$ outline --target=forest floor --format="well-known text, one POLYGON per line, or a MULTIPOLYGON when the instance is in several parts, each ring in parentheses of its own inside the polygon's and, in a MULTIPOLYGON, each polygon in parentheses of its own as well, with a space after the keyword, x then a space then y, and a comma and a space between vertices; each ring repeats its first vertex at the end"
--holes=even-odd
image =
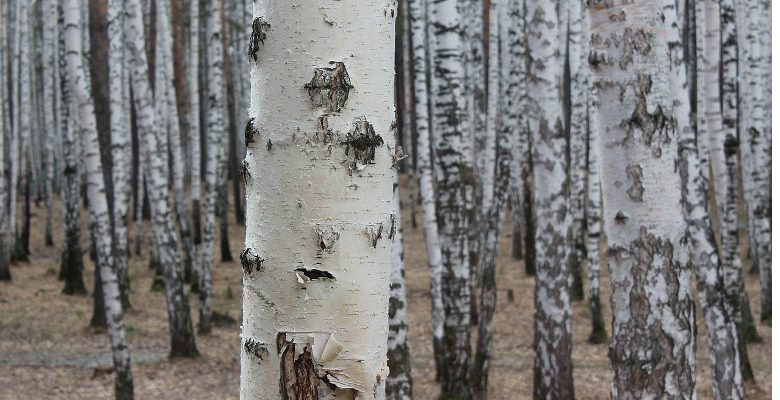
MULTIPOLYGON (((45 247, 43 239, 45 211, 33 205, 30 261, 12 266, 12 283, 0 283, 0 399, 111 399, 113 388, 110 352, 107 334, 89 329, 88 325, 92 310, 92 296, 66 296, 61 294, 63 284, 57 280, 60 245, 62 241, 60 203, 55 203, 55 247, 45 247)), ((167 359, 168 332, 164 293, 150 290, 154 276, 148 265, 148 243, 141 256, 131 256, 130 265, 132 309, 125 314, 133 364, 136 399, 234 399, 238 398, 242 271, 237 255, 243 246, 244 232, 231 215, 230 238, 234 261, 215 264, 213 310, 236 319, 219 324, 210 335, 197 337, 201 357, 193 359, 167 359)), ((523 262, 511 259, 511 227, 506 223, 497 260, 498 295, 490 385, 490 399, 531 399, 533 378, 533 277, 525 276, 523 262)), ((411 357, 415 399, 435 399, 438 393, 432 354, 428 276, 422 228, 411 229, 409 211, 405 209, 403 214, 411 357)), ((607 355, 609 346, 589 344, 590 318, 586 301, 574 302, 573 355, 575 388, 578 399, 608 400, 611 377, 607 355)), ((748 345, 756 380, 746 384, 746 399, 771 399, 771 326, 759 325, 758 330, 763 342, 748 345)), ((710 399, 710 372, 705 331, 698 308, 697 365, 697 383, 699 398, 710 399)), ((755 316, 759 310, 759 283, 757 275, 745 274, 755 316)), ((607 326, 611 320, 607 276, 602 274, 602 298, 607 326)), ((85 282, 91 294, 93 285, 93 264, 85 253, 85 282)), ((198 296, 190 293, 190 303, 194 324, 197 319, 198 296)), ((82 247, 88 249, 87 229, 84 221, 82 247)), ((146 243, 150 240, 146 225, 146 243)))

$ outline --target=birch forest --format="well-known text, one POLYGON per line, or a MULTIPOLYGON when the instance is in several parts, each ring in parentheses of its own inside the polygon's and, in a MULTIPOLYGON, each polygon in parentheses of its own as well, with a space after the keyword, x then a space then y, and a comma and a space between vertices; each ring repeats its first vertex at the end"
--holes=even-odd
POLYGON ((663 399, 768 400, 772 394, 772 0, 0 0, 0 399, 484 400, 663 399))

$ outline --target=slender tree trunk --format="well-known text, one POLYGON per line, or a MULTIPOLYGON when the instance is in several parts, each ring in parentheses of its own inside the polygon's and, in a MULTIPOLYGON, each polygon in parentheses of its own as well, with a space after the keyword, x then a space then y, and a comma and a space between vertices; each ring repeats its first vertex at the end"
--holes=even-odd
POLYGON ((67 0, 64 9, 65 17, 65 39, 69 79, 72 92, 78 105, 81 134, 84 145, 84 158, 88 173, 88 190, 90 201, 89 215, 91 224, 95 227, 97 241, 97 267, 100 271, 109 334, 112 350, 115 375, 115 399, 133 399, 133 382, 130 359, 123 321, 123 312, 117 280, 112 264, 112 237, 99 148, 95 113, 90 91, 85 82, 85 69, 82 63, 82 43, 80 5, 78 0, 67 0))
POLYGON ((534 399, 574 399, 571 355, 571 300, 570 296, 571 264, 567 260, 570 244, 570 226, 572 219, 568 212, 569 202, 566 157, 566 136, 564 124, 563 98, 561 88, 564 79, 563 52, 566 42, 566 30, 562 16, 564 3, 529 3, 527 12, 528 46, 532 62, 528 71, 529 123, 532 139, 531 145, 534 167, 534 181, 538 183, 535 188, 533 200, 538 223, 535 232, 536 244, 534 399), (560 185, 551 185, 552 182, 560 182, 560 185))
POLYGON ((30 33, 31 27, 29 22, 30 13, 29 9, 30 5, 27 1, 17 0, 16 5, 16 21, 15 38, 16 42, 15 53, 17 59, 15 63, 15 75, 12 79, 12 83, 16 86, 16 99, 14 103, 15 113, 14 133, 12 137, 10 199, 10 227, 12 238, 12 260, 23 261, 27 259, 22 239, 18 231, 17 223, 18 193, 19 181, 22 175, 22 162, 24 158, 25 150, 24 142, 26 138, 30 136, 30 120, 32 116, 30 102, 31 80, 30 33))
POLYGON ((312 399, 340 398, 345 399, 384 398, 387 369, 388 295, 393 223, 399 219, 391 205, 393 184, 397 178, 393 158, 398 156, 393 136, 393 57, 395 1, 367 4, 357 0, 340 1, 306 0, 294 8, 279 2, 263 0, 256 2, 250 51, 252 92, 265 94, 252 97, 250 135, 246 169, 248 201, 246 247, 242 254, 244 273, 244 303, 241 362, 241 399, 301 398, 312 399))
POLYGON ((589 57, 593 78, 591 89, 594 95, 595 130, 602 163, 600 168, 612 293, 613 337, 610 347, 610 359, 613 371, 612 397, 622 399, 668 398, 695 399, 695 321, 691 285, 691 272, 686 261, 686 252, 680 245, 685 236, 676 146, 679 136, 676 126, 681 107, 677 101, 686 94, 672 78, 671 54, 680 44, 675 5, 671 0, 662 2, 642 1, 611 7, 588 3, 587 15, 590 31, 591 51, 589 57))
POLYGON ((430 70, 427 47, 428 41, 427 26, 430 13, 427 0, 407 0, 411 29, 414 90, 415 124, 417 132, 417 165, 419 177, 419 189, 422 200, 423 222, 423 229, 428 267, 430 272, 431 310, 433 344, 437 375, 437 379, 442 376, 444 359, 444 310, 442 294, 442 276, 443 260, 438 226, 434 188, 433 162, 431 158, 431 145, 430 114, 428 72, 430 70))
MULTIPOLYGON (((608 339, 608 335, 606 331, 600 298, 601 250, 602 210, 600 171, 600 156, 598 152, 597 133, 592 129, 588 129, 588 149, 587 153, 588 165, 588 192, 587 215, 587 231, 588 235, 587 246, 588 272, 588 301, 591 314, 591 323, 592 327, 589 342, 595 344, 605 343, 608 339)), ((588 100, 588 127, 595 127, 594 112, 594 107, 588 100)), ((592 86, 588 77, 588 87, 592 86)))
MULTIPOLYGON (((44 0, 41 5, 44 19, 52 23, 43 24, 42 31, 43 49, 41 53, 42 58, 41 62, 43 79, 42 101, 43 105, 44 153, 44 162, 42 170, 44 174, 45 188, 46 218, 44 236, 46 246, 53 246, 52 227, 52 220, 54 207, 52 206, 54 174, 54 146, 56 131, 54 100, 58 77, 55 73, 56 60, 57 54, 56 50, 57 16, 57 9, 53 0, 44 0)), ((1 76, 5 79, 5 75, 1 76)))
POLYGON ((9 2, 1 2, 0 7, 0 281, 11 281, 10 262, 10 255, 8 243, 9 234, 8 227, 8 186, 7 175, 8 145, 7 136, 11 129, 10 122, 10 109, 9 98, 11 93, 8 89, 8 73, 7 69, 10 53, 7 41, 9 20, 8 15, 9 2))
POLYGON ((108 43, 109 47, 108 56, 109 78, 111 159, 113 164, 111 171, 113 186, 113 212, 114 266, 117 276, 122 296, 123 307, 130 307, 129 297, 130 287, 128 265, 128 214, 130 198, 130 129, 128 116, 129 112, 129 94, 125 90, 125 81, 130 78, 126 74, 124 43, 124 0, 108 0, 108 43))
POLYGON ((569 211, 572 221, 571 228, 572 245, 570 256, 572 267, 572 295, 575 300, 582 300, 584 296, 584 291, 582 265, 586 254, 585 241, 585 175, 587 162, 586 153, 588 131, 587 118, 587 84, 588 78, 586 60, 586 36, 583 29, 583 17, 582 0, 567 0, 567 20, 568 24, 567 41, 570 90, 570 109, 568 129, 569 141, 568 145, 570 197, 569 202, 569 211))
POLYGON ((194 0, 190 2, 189 29, 189 58, 187 66, 187 75, 189 107, 187 121, 191 156, 191 186, 194 256, 193 269, 190 281, 195 288, 199 287, 200 273, 200 267, 201 263, 197 261, 200 253, 201 235, 201 129, 200 121, 201 115, 199 80, 200 50, 200 42, 199 38, 200 30, 200 1, 194 0))
POLYGON ((391 222, 390 231, 387 236, 391 241, 390 287, 388 349, 388 359, 389 375, 386 382, 386 399, 391 400, 412 400, 412 382, 410 357, 408 341, 408 328, 407 305, 404 263, 404 255, 402 231, 403 225, 400 211, 400 185, 396 183, 393 190, 392 211, 394 218, 391 222))
POLYGON ((225 130, 223 86, 224 82, 222 29, 221 16, 222 0, 209 0, 209 7, 207 25, 209 29, 208 36, 209 40, 207 54, 208 73, 209 77, 207 91, 208 95, 207 110, 208 115, 207 130, 207 154, 205 174, 205 192, 203 242, 203 248, 201 268, 200 307, 199 332, 208 333, 211 329, 211 311, 212 275, 214 256, 215 221, 219 187, 220 155, 225 130))
POLYGON ((191 323, 189 304, 183 288, 183 282, 178 254, 178 245, 173 221, 168 202, 167 176, 164 172, 166 168, 165 142, 159 128, 156 124, 149 81, 141 12, 139 0, 128 0, 127 4, 126 34, 127 44, 130 49, 130 72, 139 131, 144 132, 144 149, 148 153, 145 173, 149 187, 148 193, 152 209, 154 242, 160 254, 160 259, 165 277, 165 290, 169 323, 169 332, 171 339, 171 357, 192 357, 198 355, 191 323))
MULTIPOLYGON (((682 184, 682 204, 687 227, 687 241, 690 252, 690 260, 695 272, 699 291, 699 299, 703 310, 709 345, 709 352, 712 375, 712 390, 714 399, 744 399, 740 366, 739 344, 735 322, 728 314, 724 294, 721 262, 707 210, 707 189, 702 178, 696 146, 696 137, 691 126, 689 95, 683 90, 688 84, 681 37, 675 34, 679 25, 667 22, 674 28, 670 35, 669 44, 671 51, 672 70, 671 81, 672 95, 677 107, 673 116, 678 138, 679 172, 682 184)), ((681 20, 682 14, 678 12, 677 17, 681 20)), ((727 150, 732 146, 726 143, 727 150)))
MULTIPOLYGON (((471 374, 471 378, 476 397, 483 400, 488 398, 488 377, 492 343, 492 321, 496 303, 496 260, 502 217, 510 196, 512 177, 511 171, 518 162, 514 156, 523 154, 527 144, 524 130, 528 125, 527 117, 521 105, 527 104, 525 53, 525 26, 523 0, 509 0, 505 2, 490 2, 490 36, 489 59, 496 64, 501 59, 500 66, 495 66, 499 74, 491 72, 489 77, 500 81, 500 85, 489 82, 487 95, 491 98, 501 99, 497 107, 500 111, 491 116, 497 118, 495 177, 492 200, 489 211, 485 216, 482 234, 483 252, 478 270, 482 276, 480 280, 480 305, 477 347, 471 374)), ((494 71, 494 66, 489 66, 490 71, 494 71)))
POLYGON ((408 199, 408 207, 411 219, 411 229, 417 229, 417 223, 415 193, 415 182, 417 182, 416 161, 414 145, 413 132, 415 114, 413 101, 414 97, 413 89, 414 73, 412 37, 408 1, 400 1, 399 6, 399 15, 402 25, 402 34, 400 39, 402 59, 401 63, 402 69, 398 74, 402 82, 402 102, 403 106, 402 115, 402 135, 403 151, 409 159, 405 164, 408 199))
POLYGON ((537 223, 536 216, 536 210, 534 200, 534 158, 531 146, 533 142, 530 130, 528 130, 527 138, 528 144, 526 151, 521 161, 521 174, 523 189, 523 209, 525 225, 524 262, 525 273, 529 276, 536 276, 536 227, 537 223))

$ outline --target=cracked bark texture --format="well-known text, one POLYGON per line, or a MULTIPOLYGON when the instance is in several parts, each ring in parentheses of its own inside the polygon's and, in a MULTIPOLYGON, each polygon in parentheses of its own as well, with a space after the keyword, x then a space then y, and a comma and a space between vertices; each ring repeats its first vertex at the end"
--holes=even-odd
POLYGON ((710 219, 707 211, 708 191, 702 173, 696 147, 696 137, 691 125, 690 100, 687 90, 689 81, 686 75, 686 66, 681 35, 674 33, 681 32, 680 23, 685 14, 679 10, 675 15, 667 6, 664 13, 666 25, 674 29, 670 34, 668 44, 671 51, 671 87, 677 89, 672 91, 672 99, 675 110, 673 124, 678 134, 677 147, 682 188, 682 203, 685 220, 687 225, 685 243, 690 251, 690 262, 694 270, 707 333, 712 383, 712 391, 714 399, 744 399, 740 367, 739 343, 735 322, 728 313, 724 296, 722 265, 710 219))
POLYGON ((469 120, 465 85, 466 75, 464 51, 465 45, 461 32, 464 28, 464 10, 459 0, 446 0, 433 3, 429 21, 431 31, 431 89, 433 106, 431 114, 434 160, 436 167, 436 203, 443 260, 442 279, 442 295, 445 315, 442 366, 439 373, 442 397, 455 399, 471 397, 468 375, 471 353, 471 288, 469 226, 473 220, 475 173, 472 153, 474 140, 468 125, 469 120))
POLYGON ((117 277, 113 268, 113 256, 110 220, 101 163, 94 106, 85 77, 86 72, 82 60, 82 39, 80 5, 79 0, 66 0, 63 7, 64 16, 65 41, 69 84, 77 105, 81 134, 84 150, 84 159, 87 172, 89 204, 89 223, 94 227, 96 235, 97 268, 100 272, 109 339, 111 344, 115 377, 115 398, 125 400, 133 399, 133 381, 130 358, 123 320, 123 313, 117 277))
POLYGON ((154 244, 159 254, 160 263, 163 270, 171 347, 170 357, 192 357, 198 355, 190 315, 189 303, 184 291, 181 267, 178 254, 178 244, 173 219, 168 201, 168 192, 166 168, 167 162, 167 148, 161 127, 157 125, 148 71, 148 64, 146 56, 146 43, 143 31, 143 19, 139 0, 127 0, 126 5, 126 44, 129 49, 129 67, 138 129, 143 135, 143 147, 145 155, 145 176, 148 187, 147 194, 149 198, 152 211, 152 233, 154 244))
POLYGON ((574 399, 571 353, 572 339, 571 316, 571 263, 567 260, 571 243, 570 228, 572 220, 569 214, 569 187, 566 158, 567 140, 564 125, 564 103, 562 87, 564 80, 564 53, 567 40, 564 15, 565 2, 555 1, 542 3, 527 2, 526 22, 530 62, 528 71, 529 121, 535 187, 533 199, 536 216, 535 243, 535 324, 534 399, 574 399))
POLYGON ((244 272, 242 344, 268 351, 241 351, 241 399, 305 398, 385 399, 389 288, 393 222, 397 217, 391 204, 396 176, 394 165, 394 48, 396 1, 374 0, 369 8, 364 1, 350 0, 338 1, 304 0, 295 9, 279 2, 261 0, 254 3, 254 19, 261 18, 269 25, 250 62, 251 101, 250 115, 257 129, 254 142, 249 143, 246 161, 247 225, 245 249, 263 260, 260 271, 244 272), (333 85, 318 86, 311 78, 321 72, 333 85), (329 135, 317 131, 327 125, 329 135))
POLYGON ((209 78, 207 88, 207 120, 206 133, 207 147, 205 177, 205 196, 201 272, 200 290, 199 331, 205 333, 210 332, 211 325, 212 278, 214 261, 215 221, 219 191, 220 155, 224 147, 225 120, 224 85, 224 65, 222 37, 222 21, 221 16, 222 0, 211 0, 207 3, 209 8, 207 19, 208 32, 207 61, 207 71, 209 78))
POLYGON ((492 321, 496 304, 496 258, 502 217, 507 204, 510 200, 510 189, 513 178, 511 170, 519 164, 515 156, 523 154, 527 144, 524 139, 527 120, 523 107, 527 102, 525 58, 524 13, 522 0, 510 0, 498 2, 491 2, 490 8, 491 28, 495 30, 497 38, 491 41, 490 52, 492 61, 502 60, 500 66, 496 66, 497 72, 489 77, 501 81, 488 85, 498 91, 488 95, 500 99, 497 108, 501 111, 494 114, 497 119, 496 143, 495 182, 492 188, 493 193, 489 211, 485 216, 484 227, 482 231, 483 252, 478 270, 480 274, 480 303, 477 346, 471 373, 471 377, 476 399, 488 399, 488 382, 492 343, 492 321))
POLYGON ((400 186, 395 183, 392 202, 394 217, 395 232, 391 231, 388 236, 391 241, 391 255, 389 313, 388 358, 389 375, 386 382, 386 398, 393 400, 412 400, 412 382, 410 357, 408 341, 408 331, 407 302, 405 278, 402 226, 400 210, 400 186))
POLYGON ((432 335, 437 378, 441 376, 444 362, 442 349, 444 337, 444 312, 441 275, 442 277, 443 261, 441 243, 437 218, 434 184, 435 179, 430 144, 432 139, 428 74, 429 68, 428 45, 428 21, 431 10, 427 0, 407 0, 411 28, 412 52, 412 71, 414 82, 414 92, 415 125, 417 132, 417 171, 419 175, 419 186, 423 219, 423 231, 426 248, 426 253, 430 276, 432 335))
POLYGON ((613 334, 609 354, 613 372, 612 395, 613 399, 695 398, 695 322, 690 273, 685 248, 680 246, 685 234, 676 147, 679 134, 675 128, 678 105, 672 101, 672 92, 682 93, 672 80, 671 43, 679 43, 674 2, 638 1, 617 6, 609 2, 589 3, 587 9, 588 26, 591 31, 589 61, 593 75, 592 89, 599 154, 603 156, 600 170, 612 294, 613 334))

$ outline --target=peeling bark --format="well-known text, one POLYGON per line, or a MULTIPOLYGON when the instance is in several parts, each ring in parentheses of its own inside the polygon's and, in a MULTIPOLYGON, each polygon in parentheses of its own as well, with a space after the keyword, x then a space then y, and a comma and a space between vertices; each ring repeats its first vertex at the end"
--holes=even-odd
POLYGON ((249 117, 254 119, 246 160, 247 226, 244 259, 260 260, 244 271, 244 308, 242 329, 241 378, 241 399, 356 399, 385 398, 390 258, 396 214, 391 205, 393 185, 397 178, 394 165, 393 77, 392 70, 396 1, 387 0, 369 7, 359 0, 330 1, 306 0, 293 8, 278 2, 263 0, 254 3, 254 19, 261 17, 271 26, 250 60, 251 103, 249 117), (320 139, 330 129, 332 141, 320 139), (251 338, 250 352, 245 349, 251 338))
POLYGON ((672 92, 685 94, 672 81, 671 43, 679 43, 674 2, 637 1, 633 3, 617 5, 603 2, 588 4, 586 13, 591 34, 589 59, 593 76, 592 88, 599 156, 603 156, 600 170, 610 274, 613 317, 613 336, 609 353, 613 372, 612 397, 616 399, 674 398, 679 399, 695 399, 695 317, 687 255, 680 244, 684 237, 683 211, 680 204, 681 188, 677 169, 676 148, 679 135, 674 125, 679 105, 673 102, 672 92), (643 176, 652 174, 653 180, 639 178, 635 166, 641 166, 643 176), (636 190, 639 179, 642 186, 641 200, 636 190))

